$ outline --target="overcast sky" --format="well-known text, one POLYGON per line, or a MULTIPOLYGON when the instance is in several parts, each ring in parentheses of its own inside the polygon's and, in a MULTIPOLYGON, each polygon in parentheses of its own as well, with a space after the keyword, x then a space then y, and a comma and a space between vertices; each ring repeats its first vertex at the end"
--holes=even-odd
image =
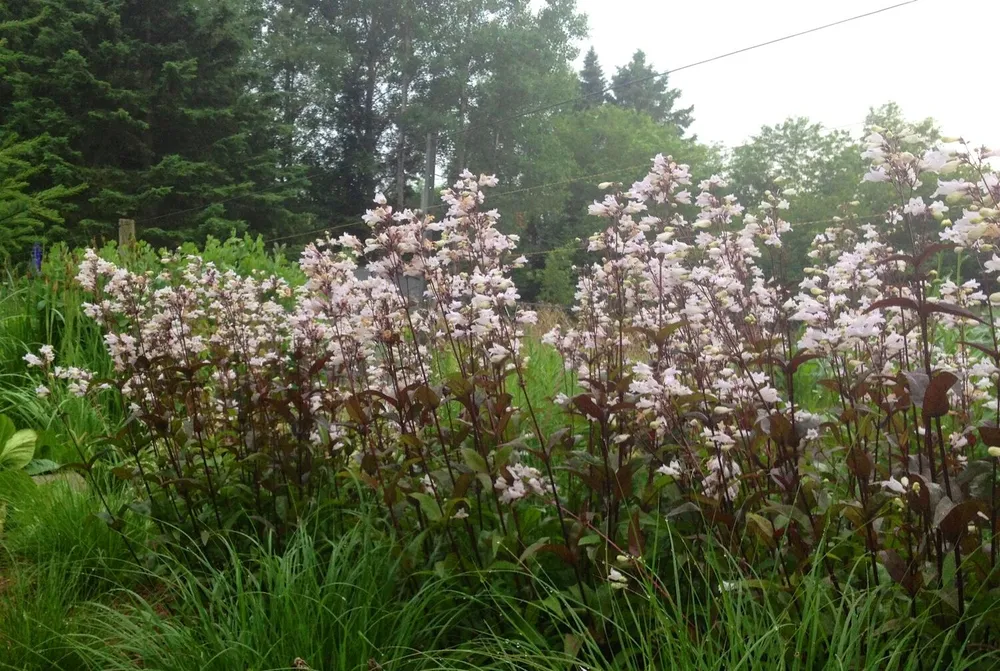
MULTIPOLYGON (((765 124, 775 124, 790 116, 805 116, 831 127, 843 127, 857 133, 869 107, 892 101, 900 104, 907 118, 935 117, 947 135, 962 135, 973 142, 1000 146, 1000 96, 994 76, 1000 52, 997 29, 1000 24, 1000 0, 920 0, 893 10, 670 75, 669 84, 682 90, 681 104, 695 106, 693 130, 704 141, 738 145, 765 124)), ((640 47, 658 72, 893 4, 902 0, 586 0, 577 0, 578 8, 589 16, 590 36, 581 45, 581 57, 592 43, 607 78, 640 47)))

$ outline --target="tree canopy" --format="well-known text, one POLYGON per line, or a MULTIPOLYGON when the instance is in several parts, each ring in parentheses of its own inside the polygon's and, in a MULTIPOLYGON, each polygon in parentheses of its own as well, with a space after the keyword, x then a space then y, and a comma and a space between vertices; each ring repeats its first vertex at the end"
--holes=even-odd
MULTIPOLYGON (((452 183, 463 169, 496 174, 503 186, 494 197, 508 229, 517 229, 532 260, 521 279, 526 296, 567 294, 556 270, 573 261, 576 239, 588 236, 595 224, 585 214, 601 180, 627 183, 643 174, 650 158, 659 152, 692 164, 697 175, 726 171, 742 201, 753 205, 768 191, 796 190, 792 222, 812 221, 859 197, 874 209, 880 186, 860 185, 863 169, 856 138, 798 117, 767 127, 726 157, 690 134, 695 108, 681 105, 681 93, 641 50, 607 75, 593 46, 577 61, 587 25, 574 0, 383 0, 12 0, 0 6, 0 167, 7 223, 0 246, 9 253, 43 241, 113 239, 119 218, 136 219, 140 236, 158 246, 245 233, 298 246, 324 230, 358 227, 359 218, 379 190, 397 207, 418 207, 424 179, 425 152, 430 141, 437 179, 452 183)), ((898 105, 871 109, 867 127, 897 127, 905 122, 898 105)), ((792 238, 805 246, 811 233, 804 228, 792 238)))

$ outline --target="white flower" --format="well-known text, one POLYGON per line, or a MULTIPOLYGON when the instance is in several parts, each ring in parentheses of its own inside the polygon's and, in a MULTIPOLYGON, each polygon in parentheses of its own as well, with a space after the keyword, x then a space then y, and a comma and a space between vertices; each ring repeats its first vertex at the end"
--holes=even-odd
POLYGON ((469 517, 469 512, 464 509, 458 509, 452 516, 453 519, 464 519, 469 517))
POLYGON ((55 357, 54 352, 52 346, 47 344, 42 346, 39 351, 46 363, 52 363, 55 357))
POLYGON ((910 199, 903 209, 903 212, 912 216, 922 216, 926 211, 926 206, 921 197, 916 197, 910 199))
POLYGON ((903 482, 901 482, 893 476, 889 480, 881 482, 882 487, 887 490, 896 494, 900 494, 901 495, 906 493, 906 487, 903 482))
POLYGON ((889 180, 890 178, 883 167, 879 166, 868 171, 864 176, 863 181, 870 182, 884 182, 889 180))
POLYGON ((39 357, 31 353, 27 353, 22 357, 29 367, 38 367, 42 366, 43 362, 39 357))
POLYGON ((668 465, 661 465, 656 471, 657 473, 668 476, 677 477, 682 474, 681 467, 678 461, 674 460, 668 465))
POLYGON ((40 398, 44 398, 50 396, 50 390, 46 386, 42 385, 38 385, 35 389, 36 396, 40 398))
POLYGON ((626 587, 628 580, 621 572, 614 568, 610 568, 608 575, 608 580, 610 581, 612 589, 622 589, 626 587))
POLYGON ((957 193, 964 193, 971 185, 964 180, 939 180, 937 189, 932 195, 932 197, 942 196, 946 196, 957 193))

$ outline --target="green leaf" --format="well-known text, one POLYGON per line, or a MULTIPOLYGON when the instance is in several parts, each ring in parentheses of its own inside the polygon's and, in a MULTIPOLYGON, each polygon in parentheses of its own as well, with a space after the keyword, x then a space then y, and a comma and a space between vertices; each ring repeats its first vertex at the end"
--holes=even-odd
POLYGON ((61 467, 61 465, 49 459, 32 459, 24 468, 25 472, 31 476, 41 475, 58 471, 61 467))
POLYGON ((12 420, 11 420, 5 415, 0 415, 0 445, 3 445, 15 433, 16 428, 12 420))
POLYGON ((475 450, 471 448, 462 448, 461 450, 465 463, 474 471, 478 473, 489 473, 488 465, 483 457, 475 450))
POLYGON ((421 509, 431 522, 437 522, 441 520, 442 516, 441 510, 437 503, 436 499, 432 496, 425 493, 412 493, 408 495, 419 503, 421 509))
POLYGON ((771 548, 775 548, 774 527, 770 520, 758 514, 750 512, 746 514, 747 526, 766 545, 771 548))
POLYGON ((542 537, 531 545, 526 548, 519 558, 519 562, 523 563, 534 556, 539 550, 549 542, 549 537, 542 537))
POLYGON ((37 435, 33 430, 25 429, 14 433, 4 444, 0 452, 0 470, 21 470, 33 459, 37 435))

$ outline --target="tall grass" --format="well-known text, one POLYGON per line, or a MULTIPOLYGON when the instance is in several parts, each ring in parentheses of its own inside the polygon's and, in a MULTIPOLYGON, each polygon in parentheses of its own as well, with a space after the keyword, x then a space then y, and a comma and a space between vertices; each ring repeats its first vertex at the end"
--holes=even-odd
POLYGON ((423 668, 431 651, 441 648, 445 642, 472 635, 464 602, 445 579, 429 577, 416 586, 406 580, 405 559, 396 546, 362 519, 349 531, 338 539, 320 540, 301 530, 282 553, 261 544, 249 556, 230 546, 230 560, 225 568, 215 568, 207 561, 182 563, 167 555, 160 557, 166 574, 159 576, 163 594, 153 595, 124 590, 115 594, 112 603, 92 604, 84 609, 85 632, 72 640, 90 668, 105 670, 148 668, 195 671, 293 668, 294 659, 301 659, 313 669, 385 669, 423 668))
MULTIPOLYGON (((525 671, 599 669, 606 671, 643 671, 651 669, 731 670, 740 669, 942 669, 991 669, 1000 663, 1000 651, 967 648, 960 639, 958 625, 942 630, 928 611, 910 620, 889 617, 899 597, 889 588, 857 590, 847 586, 842 593, 832 587, 818 568, 792 589, 780 590, 769 576, 729 583, 705 577, 693 562, 675 561, 663 571, 673 575, 677 585, 701 585, 689 599, 680 590, 663 593, 663 583, 655 585, 647 580, 633 580, 626 592, 597 594, 601 609, 541 579, 539 591, 550 596, 542 601, 521 602, 500 591, 492 594, 507 623, 503 632, 478 640, 474 645, 482 668, 525 671)), ((965 619, 967 633, 984 626, 997 609, 965 619)), ((716 566, 723 571, 726 560, 710 556, 703 566, 716 566)))
MULTIPOLYGON (((71 498, 30 499, 50 512, 61 499, 65 511, 27 522, 16 511, 4 533, 8 547, 0 592, 0 668, 121 671, 139 669, 201 670, 292 669, 297 658, 314 670, 428 669, 645 671, 651 669, 989 669, 1000 663, 997 651, 967 648, 959 639, 956 625, 940 630, 932 613, 922 613, 910 621, 891 617, 902 605, 890 589, 833 589, 818 566, 794 587, 781 588, 773 575, 726 582, 737 568, 722 550, 695 563, 681 547, 672 548, 662 566, 649 568, 658 576, 655 584, 625 566, 627 589, 600 588, 583 599, 572 591, 561 590, 543 574, 501 570, 464 574, 414 574, 409 552, 364 517, 357 517, 338 538, 324 538, 322 517, 302 526, 283 551, 258 541, 249 554, 221 540, 230 557, 222 565, 196 550, 184 556, 156 553, 153 571, 133 565, 119 547, 114 574, 95 575, 95 567, 107 566, 108 552, 98 533, 82 524, 90 514, 85 491, 71 498), (518 598, 507 587, 514 575, 531 586, 532 598, 518 598), (10 563, 11 553, 21 553, 19 563, 10 563)), ((998 615, 995 609, 964 618, 968 634, 998 615)))

